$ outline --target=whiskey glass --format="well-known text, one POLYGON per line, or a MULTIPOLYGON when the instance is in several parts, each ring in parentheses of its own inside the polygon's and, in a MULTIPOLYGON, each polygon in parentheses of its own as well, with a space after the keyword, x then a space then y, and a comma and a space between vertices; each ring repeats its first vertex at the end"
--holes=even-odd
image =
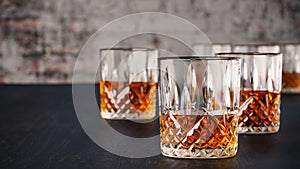
POLYGON ((244 134, 258 134, 275 133, 279 131, 280 125, 280 117, 281 89, 282 67, 282 53, 220 53, 216 56, 225 57, 241 57, 242 59, 241 96, 240 104, 242 105, 246 104, 243 110, 239 111, 239 133, 244 134))
POLYGON ((158 77, 158 51, 153 49, 135 48, 113 48, 109 49, 100 49, 100 56, 101 60, 100 67, 100 106, 102 119, 117 119, 140 120, 149 120, 155 117, 156 105, 156 96, 158 77))
POLYGON ((282 44, 283 60, 283 65, 282 84, 282 92, 287 93, 300 93, 300 44, 284 44, 283 46, 282 44))
POLYGON ((237 58, 198 57, 196 56, 183 56, 181 57, 165 57, 159 58, 160 78, 160 98, 161 102, 160 121, 160 141, 162 154, 167 157, 182 158, 200 158, 204 159, 217 158, 226 158, 236 156, 238 145, 238 118, 237 113, 239 104, 240 92, 240 74, 241 60, 237 58))

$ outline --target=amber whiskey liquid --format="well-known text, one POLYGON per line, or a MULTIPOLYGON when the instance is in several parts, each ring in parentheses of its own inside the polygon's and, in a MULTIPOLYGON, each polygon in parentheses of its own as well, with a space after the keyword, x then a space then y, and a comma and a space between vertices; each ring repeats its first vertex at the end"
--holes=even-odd
POLYGON ((287 72, 283 72, 282 77, 282 87, 284 92, 293 92, 300 93, 300 73, 294 73, 296 72, 291 73, 287 72))
POLYGON ((238 128, 238 120, 237 115, 233 114, 215 115, 174 115, 169 112, 160 116, 160 124, 161 146, 162 151, 163 155, 171 157, 186 158, 225 158, 235 156, 237 149, 237 144, 238 140, 237 136, 238 128))
POLYGON ((243 90, 245 91, 241 91, 241 99, 240 103, 241 105, 251 97, 253 99, 247 107, 239 116, 239 133, 253 134, 266 133, 274 133, 279 131, 280 123, 280 92, 258 91, 247 91, 243 90))
POLYGON ((103 118, 112 119, 152 119, 155 115, 155 109, 156 93, 157 83, 153 82, 131 82, 130 84, 127 82, 100 81, 100 104, 101 114, 103 118))

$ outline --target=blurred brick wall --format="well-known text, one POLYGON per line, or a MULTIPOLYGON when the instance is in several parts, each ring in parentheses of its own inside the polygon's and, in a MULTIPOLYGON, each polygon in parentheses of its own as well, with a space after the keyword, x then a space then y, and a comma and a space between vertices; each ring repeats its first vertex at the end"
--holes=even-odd
MULTIPOLYGON (((115 0, 7 0, 0 0, 0 82, 9 83, 71 83, 73 67, 77 56, 80 49, 87 39, 91 35, 99 28, 109 22, 122 16, 137 12, 152 11, 166 12, 180 16, 188 20, 197 26, 214 42, 248 43, 253 42, 300 42, 300 0, 123 0, 119 1, 115 0)), ((154 46, 158 46, 172 51, 177 49, 177 44, 165 38, 149 35, 138 38, 138 43, 149 47, 154 46)), ((134 46, 137 40, 129 40, 123 43, 134 46)), ((81 66, 84 72, 85 67, 81 66)))

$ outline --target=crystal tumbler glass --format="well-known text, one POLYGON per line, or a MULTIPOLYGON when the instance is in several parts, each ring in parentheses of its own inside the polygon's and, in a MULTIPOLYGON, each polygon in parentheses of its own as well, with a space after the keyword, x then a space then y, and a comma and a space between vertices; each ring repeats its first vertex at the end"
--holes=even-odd
POLYGON ((165 57, 159 59, 160 69, 160 92, 161 102, 160 121, 161 151, 164 156, 179 158, 226 158, 235 156, 237 152, 238 140, 238 118, 237 113, 239 104, 240 92, 240 67, 241 60, 237 58, 198 57, 191 56, 185 57, 165 57))
POLYGON ((158 78, 158 51, 153 49, 135 48, 114 48, 110 49, 100 49, 100 55, 101 59, 100 68, 100 102, 101 116, 106 119, 117 119, 140 120, 147 120, 155 117, 156 105, 156 93, 158 78))
POLYGON ((278 132, 280 127, 280 108, 281 98, 280 100, 281 92, 282 64, 282 54, 278 53, 221 53, 217 56, 226 57, 242 57, 242 68, 241 91, 241 98, 240 103, 242 108, 242 104, 247 104, 239 114, 239 133, 249 134, 253 134, 274 133, 278 132))

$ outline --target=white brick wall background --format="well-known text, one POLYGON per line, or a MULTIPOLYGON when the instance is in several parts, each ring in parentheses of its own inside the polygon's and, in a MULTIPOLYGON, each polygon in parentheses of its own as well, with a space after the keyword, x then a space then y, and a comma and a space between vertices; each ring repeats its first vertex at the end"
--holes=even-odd
MULTIPOLYGON (((121 1, 113 0, 49 0, 45 1, 35 0, 27 0, 23 1, 11 0, 2 0, 0 3, 0 82, 5 83, 70 83, 72 78, 72 70, 79 51, 90 35, 91 35, 99 28, 111 21, 120 17, 139 12, 164 12, 176 15, 189 21, 201 29, 209 38, 212 42, 241 43, 262 43, 285 42, 300 42, 300 0, 125 0, 121 1)), ((156 47, 168 50, 180 54, 188 53, 189 52, 185 46, 169 38, 155 35, 142 35, 125 40, 118 45, 123 46, 133 46, 156 47)), ((80 63, 82 71, 85 71, 88 60, 84 59, 80 63)), ((139 30, 138 23, 132 25, 132 29, 139 30)), ((175 31, 181 28, 176 28, 168 31, 175 31)), ((194 35, 190 32, 191 40, 194 35)), ((119 31, 125 31, 123 27, 119 31)))

